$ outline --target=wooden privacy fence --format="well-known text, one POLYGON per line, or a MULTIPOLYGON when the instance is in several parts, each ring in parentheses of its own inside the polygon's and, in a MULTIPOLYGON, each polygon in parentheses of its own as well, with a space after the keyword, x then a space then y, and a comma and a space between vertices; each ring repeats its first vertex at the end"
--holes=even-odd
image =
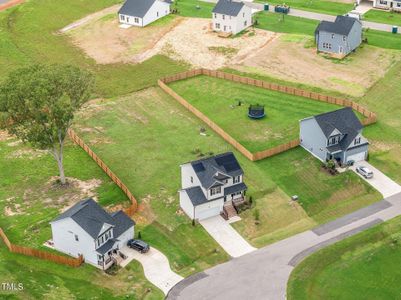
POLYGON ((137 201, 133 194, 129 190, 125 184, 120 180, 102 160, 91 150, 89 146, 85 144, 83 140, 71 129, 69 129, 68 133, 73 142, 80 146, 84 150, 100 167, 111 179, 126 195, 131 202, 131 206, 123 210, 127 215, 132 216, 136 212, 137 208, 137 201))
POLYGON ((69 266, 74 267, 79 267, 84 261, 83 257, 82 255, 76 258, 67 257, 52 253, 40 250, 22 246, 15 245, 10 242, 4 231, 0 227, 0 236, 6 245, 10 252, 15 253, 22 254, 28 256, 36 257, 42 259, 69 266))
POLYGON ((368 110, 364 107, 350 100, 335 97, 313 92, 292 87, 285 86, 247 77, 237 75, 220 71, 204 69, 195 69, 165 77, 158 80, 158 86, 175 99, 205 123, 240 152, 249 159, 253 161, 260 160, 283 152, 298 146, 300 143, 299 139, 291 141, 273 148, 267 149, 256 153, 252 153, 227 133, 220 127, 173 90, 166 85, 169 83, 201 75, 203 75, 228 80, 284 93, 307 98, 314 100, 338 105, 340 106, 351 107, 365 117, 362 121, 363 126, 375 123, 378 120, 376 114, 368 110))

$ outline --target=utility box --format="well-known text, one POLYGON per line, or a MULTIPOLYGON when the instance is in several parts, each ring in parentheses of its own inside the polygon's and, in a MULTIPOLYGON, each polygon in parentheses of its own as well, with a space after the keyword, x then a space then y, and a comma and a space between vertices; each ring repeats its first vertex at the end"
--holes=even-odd
POLYGON ((395 34, 398 32, 398 27, 397 26, 393 26, 392 29, 392 33, 395 34))

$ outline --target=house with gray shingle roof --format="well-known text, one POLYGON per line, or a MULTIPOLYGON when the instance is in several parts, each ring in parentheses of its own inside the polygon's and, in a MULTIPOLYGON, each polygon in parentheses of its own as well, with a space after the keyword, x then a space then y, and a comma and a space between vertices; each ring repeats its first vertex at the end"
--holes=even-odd
POLYGON ((242 31, 248 27, 252 25, 252 9, 248 6, 243 3, 245 2, 230 0, 219 0, 214 8, 212 12, 213 30, 217 32, 222 32, 234 34, 234 35, 242 31))
POLYGON ((181 166, 181 174, 182 188, 179 192, 180 200, 180 205, 184 212, 192 219, 201 220, 218 215, 222 212, 224 207, 232 206, 232 201, 242 200, 244 198, 247 188, 243 180, 244 173, 237 160, 232 152, 228 152, 222 154, 186 163, 181 166))
POLYGON ((345 164, 351 161, 357 162, 366 159, 368 152, 368 141, 362 134, 363 126, 354 112, 349 106, 341 109, 307 118, 300 121, 300 143, 302 147, 319 159, 324 162, 331 160, 335 160, 341 164, 345 164))
POLYGON ((172 2, 169 0, 126 0, 121 8, 118 13, 119 18, 119 22, 123 24, 136 26, 143 27, 169 14, 170 14, 170 6, 172 2))
POLYGON ((344 57, 356 49, 362 42, 362 23, 355 18, 346 16, 337 16, 334 22, 325 21, 321 21, 315 31, 315 38, 318 51, 328 53, 340 58, 344 57))
POLYGON ((82 254, 86 262, 99 268, 106 269, 112 265, 122 248, 126 245, 128 240, 134 238, 134 228, 135 222, 121 210, 113 213, 108 213, 96 202, 91 198, 80 201, 50 222, 52 231, 52 239, 54 248, 59 251, 72 256, 77 257, 82 254))

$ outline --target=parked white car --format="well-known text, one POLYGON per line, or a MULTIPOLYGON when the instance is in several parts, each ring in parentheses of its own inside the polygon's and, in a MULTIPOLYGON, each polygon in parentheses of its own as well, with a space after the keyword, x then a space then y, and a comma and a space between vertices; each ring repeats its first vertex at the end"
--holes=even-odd
POLYGON ((368 168, 364 166, 359 166, 356 168, 356 172, 358 173, 367 179, 374 177, 373 176, 373 172, 368 168))

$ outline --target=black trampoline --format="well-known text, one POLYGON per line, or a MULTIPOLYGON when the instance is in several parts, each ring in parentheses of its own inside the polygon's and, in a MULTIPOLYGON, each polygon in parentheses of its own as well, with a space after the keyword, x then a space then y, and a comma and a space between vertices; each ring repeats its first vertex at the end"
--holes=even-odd
POLYGON ((250 105, 248 109, 248 116, 253 119, 259 119, 265 117, 264 106, 256 104, 257 105, 250 105))

